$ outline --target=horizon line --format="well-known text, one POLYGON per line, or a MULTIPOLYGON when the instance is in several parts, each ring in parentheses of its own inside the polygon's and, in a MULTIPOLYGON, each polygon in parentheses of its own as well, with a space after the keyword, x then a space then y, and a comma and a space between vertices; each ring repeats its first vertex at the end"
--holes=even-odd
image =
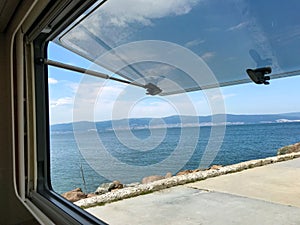
MULTIPOLYGON (((50 126, 68 124, 72 123, 89 122, 91 123, 115 121, 129 119, 162 119, 176 116, 183 117, 203 117, 214 116, 212 115, 180 115, 176 114, 178 115, 173 115, 162 117, 137 117, 123 118, 111 120, 107 120, 89 121, 84 120, 78 121, 73 121, 57 123, 51 124, 49 123, 50 126)), ((236 114, 232 113, 220 114, 213 114, 216 115, 227 115, 246 116, 250 116, 269 115, 277 115, 288 114, 299 113, 300 115, 300 112, 285 112, 283 113, 269 113, 263 114, 265 113, 259 114, 236 114)))

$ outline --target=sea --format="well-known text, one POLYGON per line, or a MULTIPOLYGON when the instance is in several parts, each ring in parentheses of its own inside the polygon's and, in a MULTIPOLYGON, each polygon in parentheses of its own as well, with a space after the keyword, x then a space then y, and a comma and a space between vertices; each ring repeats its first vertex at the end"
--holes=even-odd
POLYGON ((60 194, 79 187, 87 193, 94 192, 99 185, 116 179, 125 184, 140 182, 143 177, 151 175, 164 175, 168 172, 175 173, 182 170, 195 169, 212 165, 228 165, 250 160, 264 158, 276 155, 278 149, 284 146, 300 142, 300 123, 296 122, 289 123, 278 123, 235 125, 227 125, 224 137, 215 136, 211 135, 213 127, 164 128, 148 129, 139 129, 130 131, 89 131, 79 134, 72 132, 51 132, 50 141, 50 155, 51 183, 53 190, 60 194), (217 150, 206 146, 216 146, 217 150), (209 160, 203 163, 204 159, 209 160))

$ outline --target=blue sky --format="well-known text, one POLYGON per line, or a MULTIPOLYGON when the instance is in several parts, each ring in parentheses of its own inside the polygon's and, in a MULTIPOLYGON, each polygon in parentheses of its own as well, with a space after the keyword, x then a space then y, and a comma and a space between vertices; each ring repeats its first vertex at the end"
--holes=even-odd
MULTIPOLYGON (((202 58, 220 81, 224 79, 248 78, 244 68, 254 68, 269 65, 263 63, 270 63, 274 73, 297 70, 300 63, 296 46, 300 41, 300 27, 297 23, 300 19, 297 9, 298 1, 292 1, 293 7, 278 6, 270 0, 245 2, 207 0, 168 0, 154 2, 150 1, 144 6, 144 1, 132 0, 125 1, 113 0, 106 3, 82 24, 93 33, 104 43, 112 48, 127 43, 143 40, 159 40, 172 42, 188 48, 202 58), (251 56, 250 51, 257 53, 258 57, 251 56), (288 10, 289 16, 285 15, 284 10, 288 10)), ((95 113, 94 120, 98 121, 131 117, 163 117, 180 113, 194 115, 210 115, 212 111, 203 91, 191 92, 186 95, 179 95, 166 97, 146 96, 144 89, 121 84, 113 81, 106 81, 92 77, 84 78, 86 83, 81 85, 83 91, 77 99, 82 106, 92 99, 95 103, 91 109, 82 109, 82 116, 76 119, 85 119, 84 114, 88 114, 91 110, 95 113)), ((224 100, 226 113, 237 114, 264 114, 292 112, 300 112, 299 87, 300 76, 272 80, 268 86, 251 83, 221 88, 222 96, 224 100)), ((82 74, 56 68, 49 67, 50 116, 51 124, 73 122, 74 101, 79 85, 83 78, 82 74)), ((91 58, 95 59, 106 50, 93 40, 87 38, 78 26, 61 39, 71 48, 76 48, 91 58)), ((50 59, 86 68, 97 70, 111 75, 115 75, 54 43, 50 43, 48 55, 50 59)), ((221 96, 213 96, 213 100, 218 100, 221 96)), ((138 54, 144 53, 142 48, 138 54)))

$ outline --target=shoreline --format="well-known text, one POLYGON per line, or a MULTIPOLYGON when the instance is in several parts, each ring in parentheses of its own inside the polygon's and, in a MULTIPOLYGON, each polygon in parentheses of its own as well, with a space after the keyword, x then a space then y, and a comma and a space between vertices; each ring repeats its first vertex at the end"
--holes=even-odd
POLYGON ((145 184, 139 184, 133 187, 125 187, 121 189, 117 189, 113 191, 100 195, 95 196, 82 199, 73 203, 82 208, 88 208, 105 204, 141 195, 147 194, 169 188, 194 182, 203 180, 214 177, 237 172, 253 168, 267 165, 275 163, 294 159, 300 157, 300 152, 297 152, 288 154, 279 155, 262 159, 257 159, 226 166, 222 167, 213 168, 203 171, 192 172, 187 174, 181 175, 177 175, 167 178, 155 181, 145 184))

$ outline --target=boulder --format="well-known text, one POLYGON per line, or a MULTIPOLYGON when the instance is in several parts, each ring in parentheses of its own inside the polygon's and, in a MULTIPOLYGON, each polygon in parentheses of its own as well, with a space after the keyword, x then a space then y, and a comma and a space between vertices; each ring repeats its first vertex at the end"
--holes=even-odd
POLYGON ((94 194, 99 195, 104 194, 109 192, 107 188, 99 187, 98 187, 94 193, 94 194))
POLYGON ((222 165, 213 165, 209 168, 215 170, 220 170, 218 169, 222 168, 222 165))
POLYGON ((143 184, 147 184, 152 182, 160 180, 166 178, 163 176, 157 175, 153 175, 151 176, 145 177, 143 178, 141 183, 143 184))
POLYGON ((117 181, 115 181, 108 183, 104 183, 99 186, 94 193, 97 195, 105 194, 106 193, 111 191, 115 189, 119 189, 123 188, 124 185, 119 181, 115 180, 117 181))
POLYGON ((87 198, 98 196, 96 194, 92 193, 88 193, 87 196, 87 198))
POLYGON ((114 181, 113 182, 114 186, 112 190, 115 189, 122 189, 124 186, 120 181, 116 180, 114 181))
POLYGON ((182 175, 186 175, 194 172, 194 170, 184 170, 179 172, 175 175, 179 176, 182 175))
POLYGON ((105 194, 106 193, 110 191, 114 186, 114 184, 112 183, 104 183, 102 184, 98 187, 94 193, 97 195, 105 194))
POLYGON ((277 155, 282 155, 291 153, 300 152, 300 143, 296 143, 296 144, 286 146, 279 149, 278 148, 277 155))
POLYGON ((173 176, 172 173, 168 172, 167 172, 165 176, 165 178, 171 178, 173 176))
POLYGON ((72 202, 74 202, 78 201, 87 197, 87 195, 86 194, 82 192, 81 188, 77 188, 75 189, 62 194, 63 197, 72 202))
POLYGON ((101 187, 107 189, 108 191, 112 191, 110 190, 114 189, 115 185, 112 181, 111 183, 105 183, 101 185, 101 187))

